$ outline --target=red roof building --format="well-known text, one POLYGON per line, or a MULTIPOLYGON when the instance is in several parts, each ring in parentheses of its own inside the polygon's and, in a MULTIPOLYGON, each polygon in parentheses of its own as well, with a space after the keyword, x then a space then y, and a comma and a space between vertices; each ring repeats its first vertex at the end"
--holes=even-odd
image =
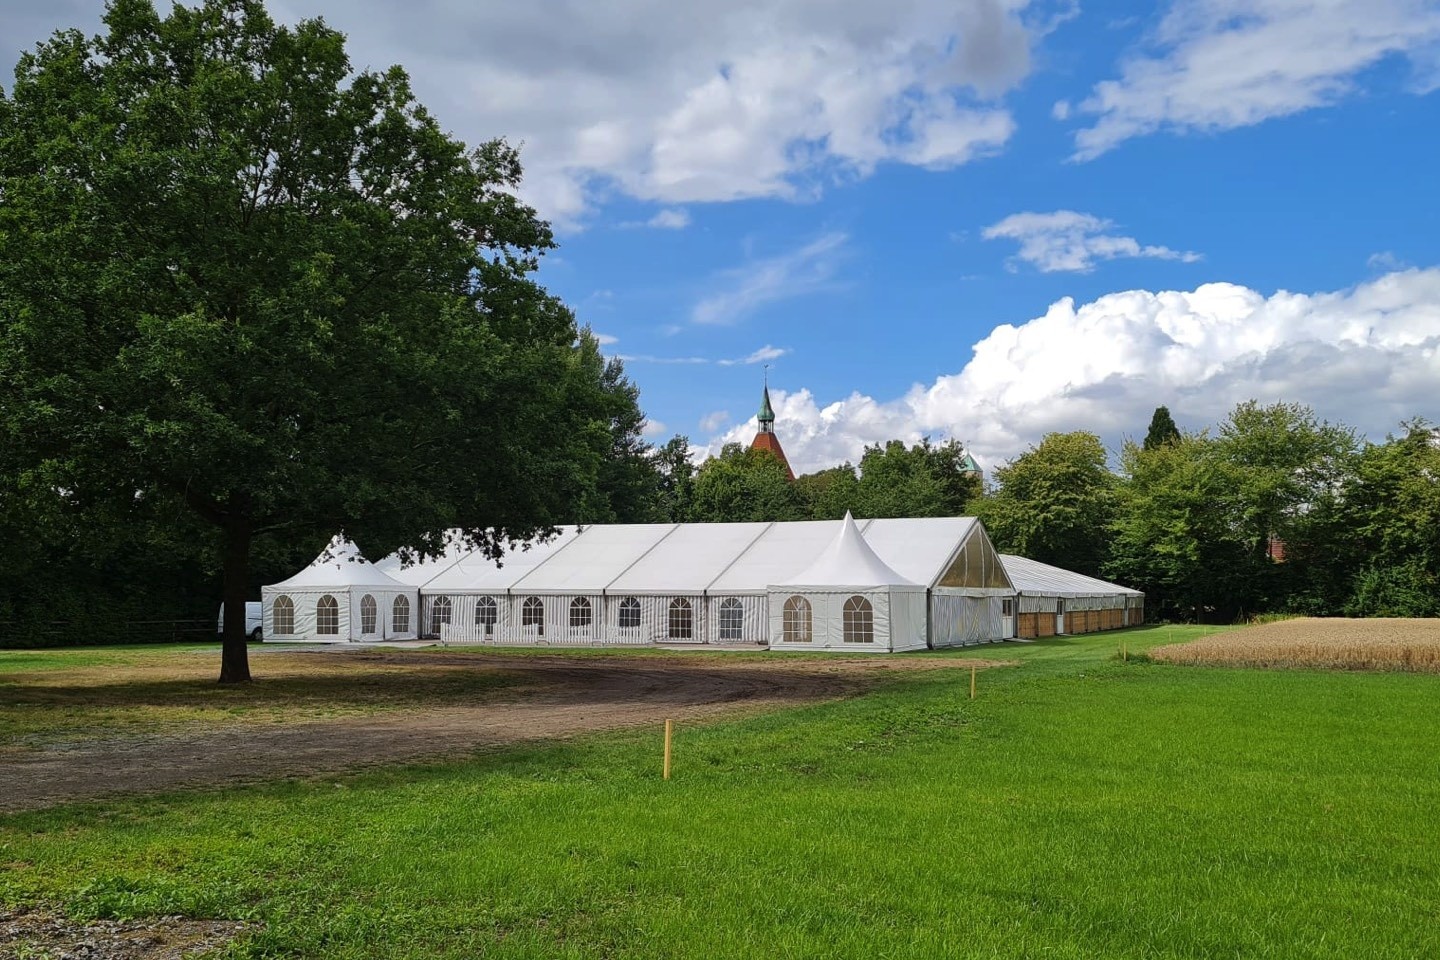
POLYGON ((775 415, 768 395, 768 383, 764 389, 761 408, 759 414, 759 429, 751 445, 751 450, 765 450, 777 457, 785 467, 788 479, 793 481, 795 477, 779 440, 774 431, 775 415))

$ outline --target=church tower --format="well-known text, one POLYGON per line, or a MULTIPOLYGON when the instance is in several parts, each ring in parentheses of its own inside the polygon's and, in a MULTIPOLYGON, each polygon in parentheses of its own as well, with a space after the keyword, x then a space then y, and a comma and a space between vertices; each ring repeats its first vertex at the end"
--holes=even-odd
POLYGON ((761 408, 758 417, 759 429, 751 445, 751 450, 765 450, 778 458, 785 467, 788 478, 793 481, 795 477, 778 438, 774 431, 775 418, 768 391, 768 378, 763 391, 761 408))

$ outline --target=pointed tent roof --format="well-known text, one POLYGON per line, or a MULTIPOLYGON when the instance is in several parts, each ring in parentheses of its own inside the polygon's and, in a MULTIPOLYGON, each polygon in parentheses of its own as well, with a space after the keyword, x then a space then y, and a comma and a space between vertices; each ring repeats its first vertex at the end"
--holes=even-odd
POLYGON ((781 581, 776 585, 830 588, 869 588, 885 586, 907 586, 917 588, 921 586, 902 576, 884 562, 872 549, 847 511, 840 530, 829 546, 810 566, 793 577, 781 581))
POLYGON ((412 588, 389 577, 363 557, 357 547, 341 534, 337 534, 310 565, 295 575, 271 588, 278 591, 300 588, 324 588, 369 587, 405 592, 412 588))

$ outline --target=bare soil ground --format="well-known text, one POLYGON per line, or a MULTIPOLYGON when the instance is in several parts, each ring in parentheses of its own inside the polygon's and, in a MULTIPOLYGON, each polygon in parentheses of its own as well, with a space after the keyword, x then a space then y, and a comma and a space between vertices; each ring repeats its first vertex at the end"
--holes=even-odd
POLYGON ((1303 618, 1287 620, 1221 633, 1186 643, 1157 647, 1149 653, 1155 659, 1173 663, 1267 667, 1283 667, 1440 673, 1440 619, 1333 619, 1303 618))
POLYGON ((6 912, 0 909, 0 960, 69 960, 179 960, 211 953, 226 945, 244 929, 245 925, 237 922, 166 917, 129 921, 103 920, 81 922, 42 912, 6 912))
POLYGON ((658 723, 664 719, 693 720, 855 695, 899 671, 999 666, 1003 662, 899 657, 808 659, 690 655, 614 657, 446 652, 368 649, 339 652, 253 652, 253 669, 260 682, 239 688, 214 685, 215 656, 142 657, 129 664, 58 671, 34 670, 0 675, 0 735, 0 788, 0 811, 13 811, 105 796, 220 786, 276 778, 316 776, 372 766, 455 757, 510 744, 658 723))

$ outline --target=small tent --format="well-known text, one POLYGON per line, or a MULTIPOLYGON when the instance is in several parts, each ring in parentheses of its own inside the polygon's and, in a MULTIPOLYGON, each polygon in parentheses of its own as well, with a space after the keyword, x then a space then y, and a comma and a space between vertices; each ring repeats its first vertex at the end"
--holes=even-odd
POLYGON ((296 641, 337 642, 412 639, 416 637, 418 590, 390 577, 366 560, 351 542, 338 534, 310 565, 286 581, 262 588, 265 641, 296 641))
POLYGON ((831 544, 805 569, 768 587, 771 649, 831 649, 884 652, 922 649, 927 646, 926 587, 902 576, 877 556, 848 512, 831 544))

